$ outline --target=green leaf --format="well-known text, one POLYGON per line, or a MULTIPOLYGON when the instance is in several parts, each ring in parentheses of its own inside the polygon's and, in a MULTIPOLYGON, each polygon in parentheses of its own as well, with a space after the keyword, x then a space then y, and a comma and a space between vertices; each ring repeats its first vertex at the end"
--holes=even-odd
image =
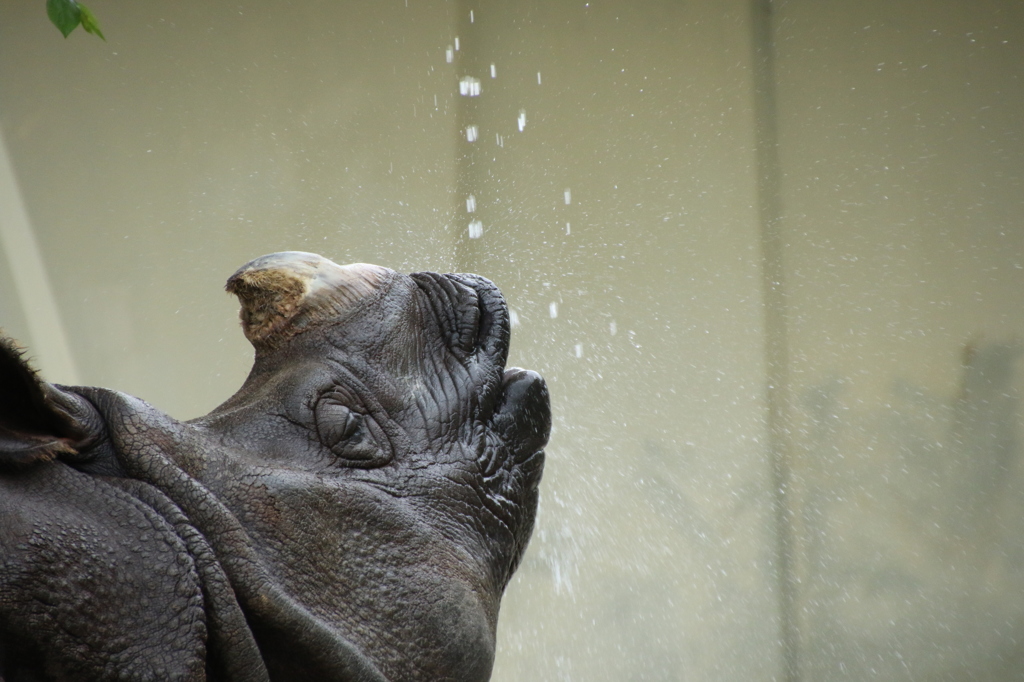
POLYGON ((105 41, 105 38, 93 13, 82 3, 77 3, 81 14, 81 25, 86 32, 96 35, 105 41))
POLYGON ((61 31, 65 38, 78 26, 81 21, 81 12, 79 7, 74 0, 47 0, 47 13, 52 23, 61 31))

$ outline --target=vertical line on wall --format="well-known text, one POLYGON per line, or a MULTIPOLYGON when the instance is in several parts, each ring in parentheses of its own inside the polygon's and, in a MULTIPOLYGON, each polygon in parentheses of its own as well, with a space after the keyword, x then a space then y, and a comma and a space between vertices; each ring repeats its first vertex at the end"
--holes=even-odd
POLYGON ((6 148, 3 136, 0 130, 0 249, 3 250, 30 336, 31 352, 48 380, 71 384, 79 383, 78 374, 43 259, 26 210, 6 148))
POLYGON ((796 540, 794 526, 794 497, 791 455, 792 450, 788 424, 790 413, 788 332, 783 260, 782 211, 778 142, 772 0, 753 0, 753 66, 758 206, 761 238, 767 380, 768 434, 771 461, 776 541, 775 556, 783 677, 784 682, 800 682, 800 645, 798 616, 796 606, 796 540))

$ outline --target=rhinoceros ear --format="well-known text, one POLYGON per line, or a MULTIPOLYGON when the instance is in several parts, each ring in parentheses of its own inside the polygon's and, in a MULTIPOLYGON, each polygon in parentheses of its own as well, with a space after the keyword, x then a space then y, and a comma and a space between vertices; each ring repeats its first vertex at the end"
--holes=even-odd
POLYGON ((84 404, 84 399, 66 393, 42 380, 25 358, 25 353, 10 339, 0 335, 0 467, 49 460, 59 456, 75 455, 83 445, 90 443, 95 439, 95 420, 89 418, 93 410, 84 404))
POLYGON ((240 317, 245 335, 257 349, 277 346, 295 334, 324 320, 335 318, 357 302, 380 288, 395 273, 387 268, 359 263, 341 266, 316 254, 292 251, 272 254, 255 259, 242 267, 227 281, 226 290, 238 297, 241 304, 240 317))

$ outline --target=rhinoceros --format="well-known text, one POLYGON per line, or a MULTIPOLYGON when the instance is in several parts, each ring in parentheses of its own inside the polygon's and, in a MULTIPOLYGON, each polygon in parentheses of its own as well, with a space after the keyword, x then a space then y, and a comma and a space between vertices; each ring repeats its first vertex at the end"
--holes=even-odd
POLYGON ((180 422, 137 398, 103 388, 59 386, 42 381, 12 340, 0 341, 0 681, 188 680, 479 681, 491 677, 500 597, 523 554, 534 520, 551 414, 546 384, 536 372, 505 367, 510 337, 508 310, 498 288, 482 276, 423 272, 407 275, 367 263, 341 266, 313 253, 287 252, 260 257, 237 270, 226 287, 240 299, 242 329, 256 350, 253 369, 238 392, 203 418, 180 422))

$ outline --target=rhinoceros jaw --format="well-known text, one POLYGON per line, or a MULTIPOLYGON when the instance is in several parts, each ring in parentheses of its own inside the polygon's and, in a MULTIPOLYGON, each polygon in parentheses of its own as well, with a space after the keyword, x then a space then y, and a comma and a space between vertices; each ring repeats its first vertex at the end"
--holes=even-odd
POLYGON ((379 266, 359 263, 341 266, 316 254, 301 252, 281 252, 257 258, 239 269, 227 282, 226 289, 238 297, 241 304, 240 317, 245 335, 254 346, 272 346, 323 320, 335 318, 361 299, 377 290, 392 271, 379 266))

